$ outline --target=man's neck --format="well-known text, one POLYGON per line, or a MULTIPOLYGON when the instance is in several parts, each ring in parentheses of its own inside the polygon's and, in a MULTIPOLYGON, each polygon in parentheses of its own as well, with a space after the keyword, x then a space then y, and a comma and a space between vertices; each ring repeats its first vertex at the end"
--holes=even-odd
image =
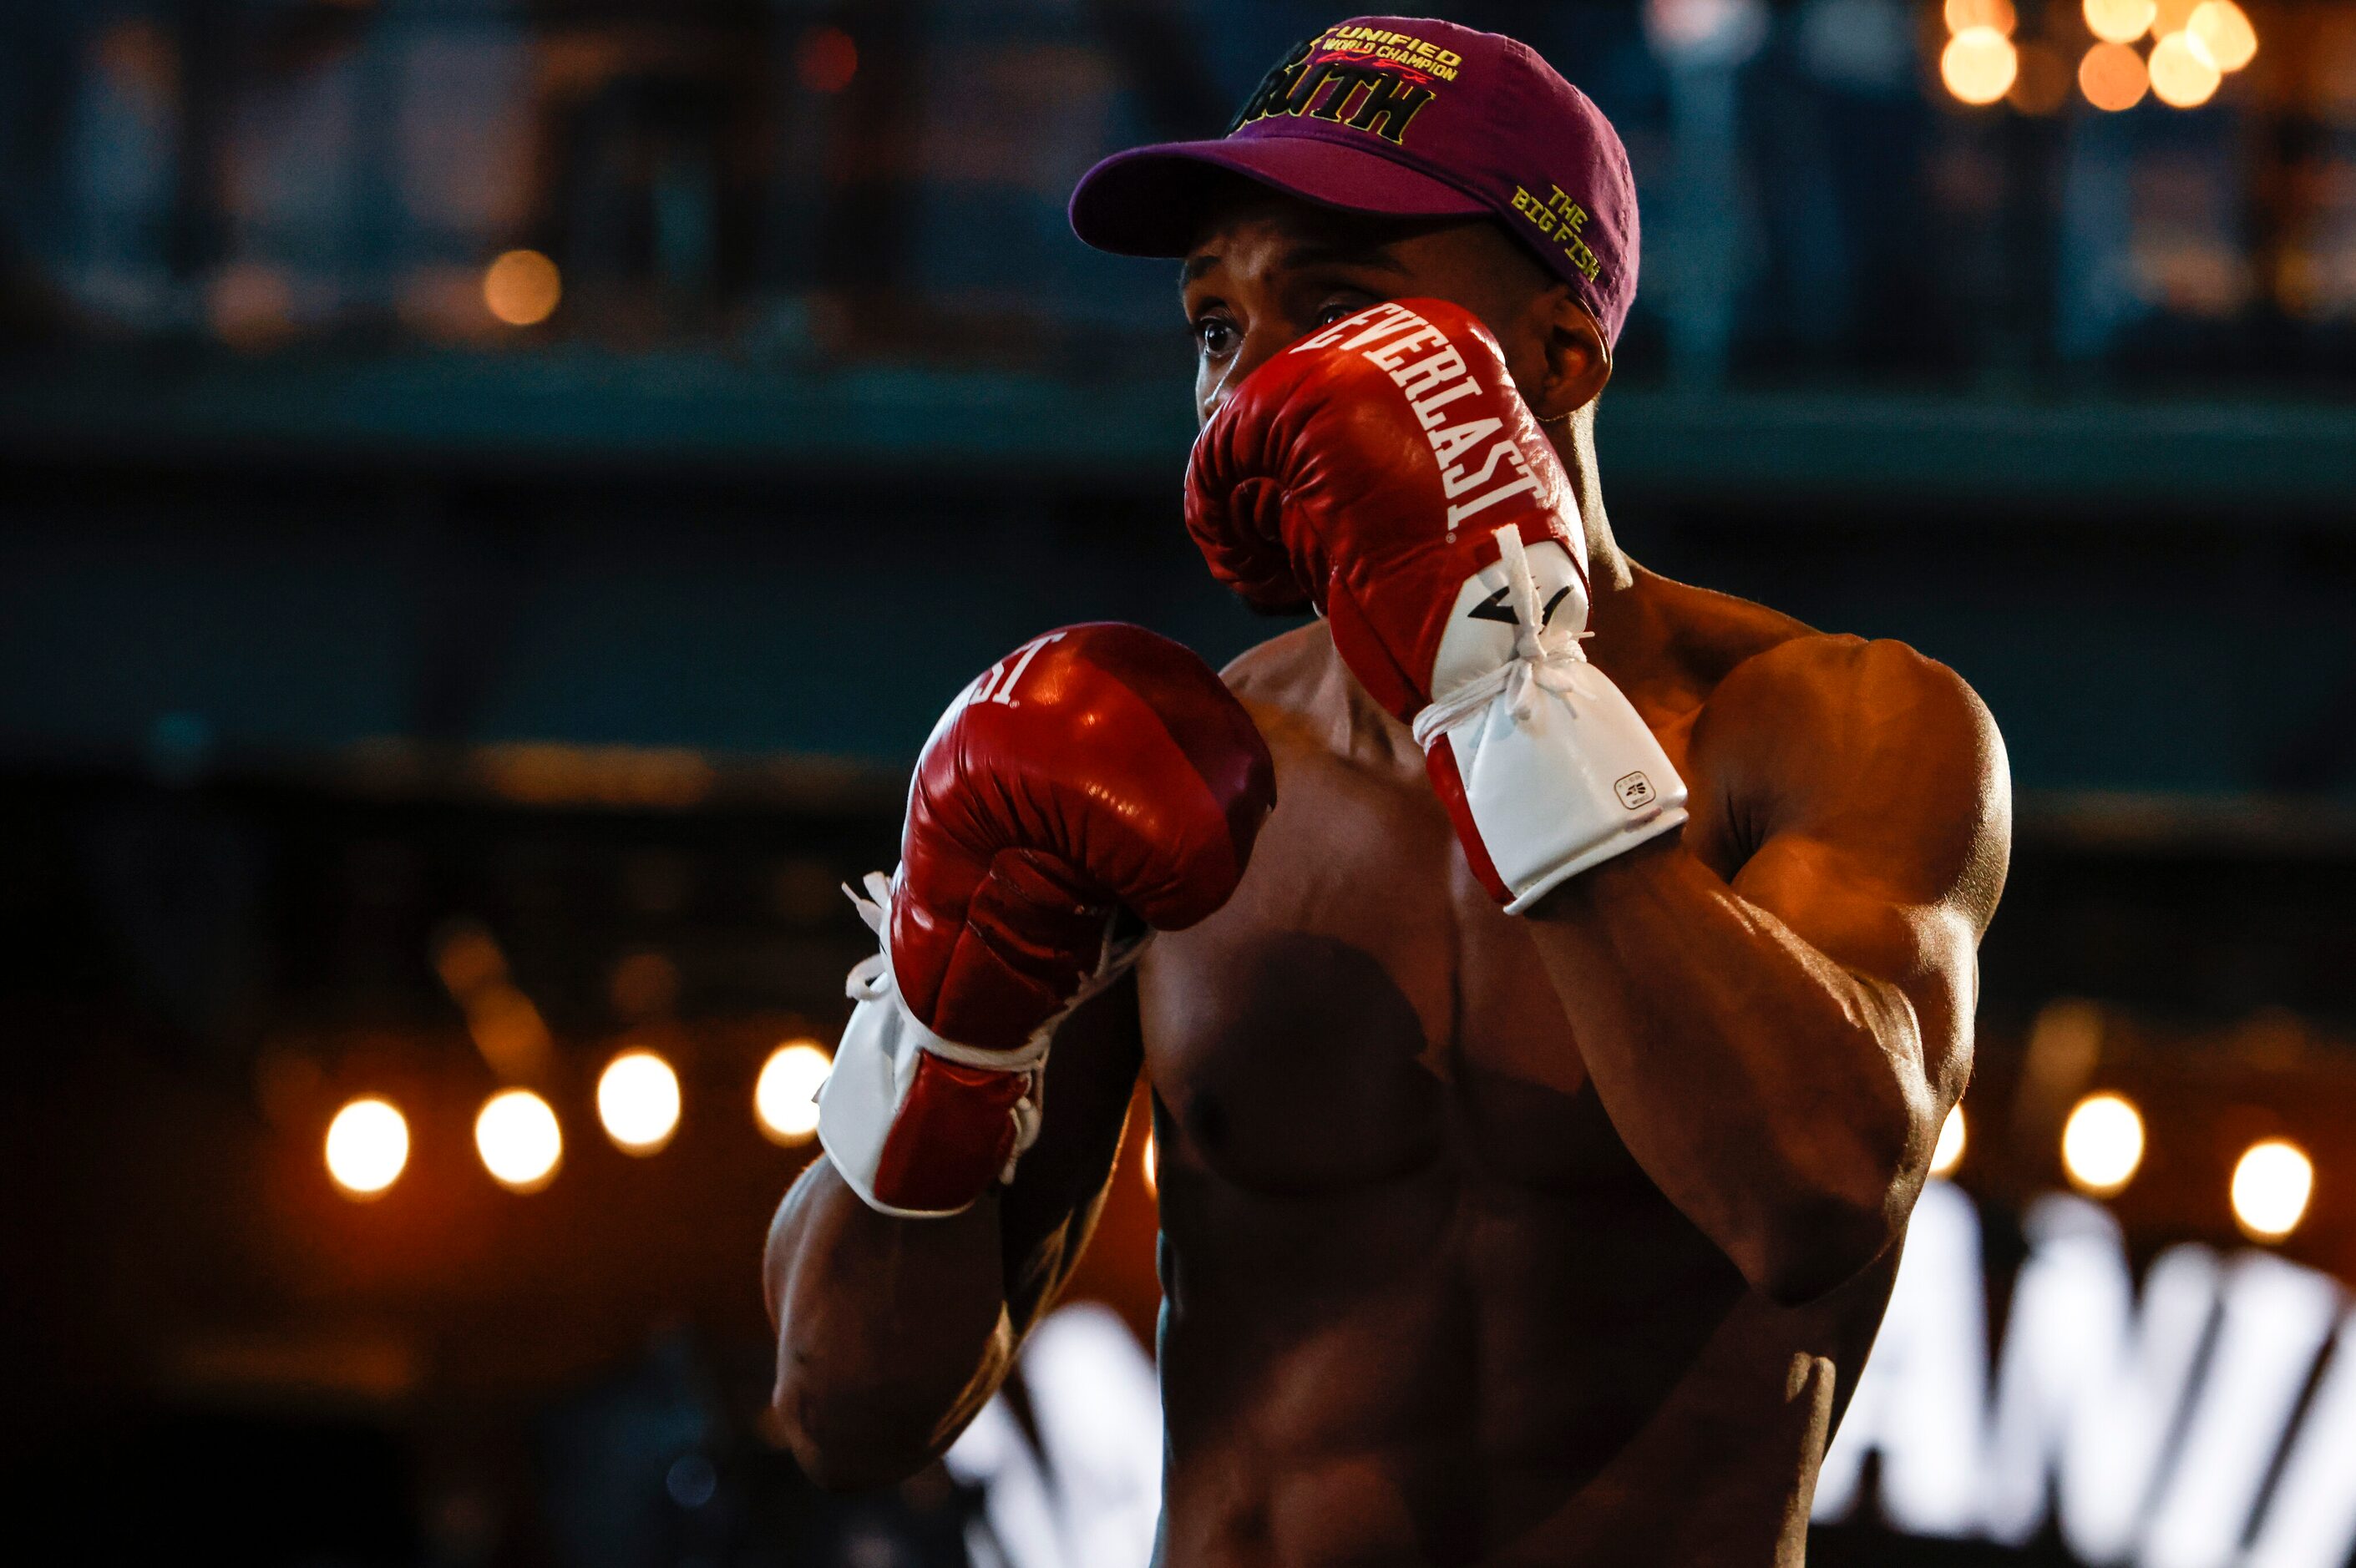
POLYGON ((1624 592, 1634 584, 1633 566, 1616 543, 1604 506, 1593 439, 1593 404, 1541 426, 1564 465, 1582 524, 1592 595, 1600 610, 1605 598, 1624 592))

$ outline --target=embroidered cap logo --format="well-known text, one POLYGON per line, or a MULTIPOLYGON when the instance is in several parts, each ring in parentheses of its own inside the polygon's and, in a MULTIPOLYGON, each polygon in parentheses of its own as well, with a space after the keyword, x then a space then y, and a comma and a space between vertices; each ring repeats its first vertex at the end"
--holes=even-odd
POLYGON ((1316 38, 1297 44, 1264 78, 1228 128, 1229 135, 1251 123, 1279 114, 1320 119, 1373 133, 1400 146, 1414 117, 1438 96, 1430 75, 1400 62, 1369 60, 1326 46, 1326 38, 1316 38))

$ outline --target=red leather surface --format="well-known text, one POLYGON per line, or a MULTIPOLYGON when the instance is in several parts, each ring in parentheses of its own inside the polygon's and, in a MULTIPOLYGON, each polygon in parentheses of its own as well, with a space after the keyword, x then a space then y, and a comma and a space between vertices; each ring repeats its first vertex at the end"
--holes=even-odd
POLYGON ((962 1065, 928 1054, 923 1055, 880 1155, 873 1183, 876 1198, 892 1207, 921 1211, 943 1211, 962 1208, 995 1181, 1012 1149, 1015 1130, 1010 1113, 1024 1093, 1022 1075, 962 1065))
POLYGON ((891 938, 894 974, 909 1009, 937 1034, 964 1045, 1011 1051, 1069 1000, 1098 963, 1108 922, 1123 907, 1158 929, 1183 929, 1224 904, 1244 872, 1252 839, 1274 803, 1273 768, 1255 724, 1208 666, 1183 646, 1133 625, 1094 624, 1066 628, 1027 644, 979 679, 939 726, 918 763, 904 837, 891 938))
POLYGON ((1494 865, 1474 821, 1451 739, 1441 733, 1426 752, 1427 770, 1436 792, 1450 815, 1472 870, 1486 891, 1500 902, 1509 902, 1514 896, 1494 865))
POLYGON ((1271 608, 1309 601, 1328 614, 1338 651, 1369 692, 1403 720, 1428 702, 1431 667, 1457 593, 1467 577, 1498 560, 1494 529, 1512 523, 1526 543, 1571 539, 1575 510, 1562 465, 1514 387, 1495 340, 1472 314, 1443 301, 1415 299, 1381 305, 1311 336, 1255 369, 1194 444, 1186 489, 1186 524, 1215 576, 1254 604, 1271 608), (1482 496, 1483 482, 1467 483, 1499 441, 1509 442, 1536 485, 1450 526, 1450 507, 1482 496), (1450 349, 1462 356, 1464 375, 1439 378, 1432 369, 1450 349), (1417 317, 1440 335, 1401 353, 1417 317), (1451 497, 1442 472, 1451 466, 1461 487, 1451 497))

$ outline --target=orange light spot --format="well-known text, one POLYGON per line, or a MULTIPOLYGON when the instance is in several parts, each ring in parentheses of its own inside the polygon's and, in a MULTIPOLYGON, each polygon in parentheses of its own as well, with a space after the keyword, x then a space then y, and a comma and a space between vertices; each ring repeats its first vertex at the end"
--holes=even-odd
POLYGON ((1975 105, 1992 104, 2005 96, 2018 76, 2019 56, 2011 41, 1993 27, 1977 26, 1956 34, 1946 46, 1941 57, 1942 79, 1950 93, 1963 102, 1975 105))
POLYGON ((2257 52, 2258 39, 2250 18, 2233 0, 2205 0, 2191 11, 2186 26, 2187 40, 2195 51, 2222 72, 2230 73, 2246 66, 2257 52))
POLYGON ((2119 43, 2103 42, 2090 48, 2079 64, 2078 82, 2088 101, 2098 109, 2115 112, 2127 110, 2141 101, 2149 85, 2144 60, 2133 48, 2119 43))
POLYGON ((326 1139, 325 1158, 332 1178, 343 1191, 355 1198, 374 1198, 388 1189, 401 1174, 408 1160, 410 1143, 406 1120, 388 1101, 373 1096, 352 1101, 341 1108, 331 1122, 326 1139))
POLYGON ((1972 27, 1990 27, 2009 37, 2017 24, 2016 9, 2011 0, 1944 0, 1944 14, 1950 34, 1959 34, 1972 27))
POLYGON ((2118 44, 2133 43, 2150 29, 2158 16, 2158 7, 2154 0, 2083 0, 2083 14, 2089 28, 2099 39, 2118 44))
POLYGON ((2154 95, 2173 107, 2188 110, 2206 102, 2217 92, 2222 74, 2188 40, 2187 35, 2179 32, 2160 38, 2152 50, 2147 68, 2154 95))
POLYGON ((562 296, 561 274, 555 263, 545 255, 531 250, 514 250, 498 256, 485 272, 483 285, 485 304, 494 317, 510 326, 530 326, 544 321, 555 311, 562 296))

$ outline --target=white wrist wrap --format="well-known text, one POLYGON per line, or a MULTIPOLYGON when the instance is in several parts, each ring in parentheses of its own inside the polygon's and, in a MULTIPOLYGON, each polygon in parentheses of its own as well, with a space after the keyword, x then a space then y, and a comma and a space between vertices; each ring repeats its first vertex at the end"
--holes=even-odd
POLYGON ((926 1056, 1022 1079, 1021 1095, 1007 1114, 1014 1124, 1012 1149, 997 1179, 1011 1182, 1021 1156, 1038 1137, 1043 1114, 1044 1071, 1055 1030, 1070 1013, 1134 963, 1146 944, 1143 936, 1116 945, 1108 939, 1098 969, 1076 997, 1012 1051, 982 1050, 945 1040, 915 1017, 899 993, 889 950, 891 881, 874 871, 863 879, 869 898, 845 889, 879 941, 880 950, 851 968, 845 989, 856 1004, 834 1053, 831 1071, 819 1092, 819 1140, 837 1171, 869 1207, 904 1219, 942 1218, 966 1208, 920 1209, 895 1206, 877 1195, 878 1176, 896 1131, 905 1135, 903 1115, 926 1056))
POLYGON ((1459 677, 1413 720, 1413 736, 1429 752, 1444 739, 1462 783, 1467 823, 1511 896, 1506 911, 1518 914, 1566 880, 1684 823, 1687 790, 1663 749, 1623 693, 1583 656, 1584 587, 1559 545, 1526 550, 1515 528, 1499 528, 1500 562, 1466 581, 1435 662, 1435 689, 1445 674, 1459 677), (1516 626, 1512 656, 1500 665, 1476 648, 1496 635, 1475 623, 1504 617, 1473 613, 1474 607, 1496 602, 1501 590, 1516 626), (1575 592, 1582 602, 1551 628, 1548 613, 1575 592), (1539 575, 1563 579, 1549 597, 1540 592, 1539 575))

